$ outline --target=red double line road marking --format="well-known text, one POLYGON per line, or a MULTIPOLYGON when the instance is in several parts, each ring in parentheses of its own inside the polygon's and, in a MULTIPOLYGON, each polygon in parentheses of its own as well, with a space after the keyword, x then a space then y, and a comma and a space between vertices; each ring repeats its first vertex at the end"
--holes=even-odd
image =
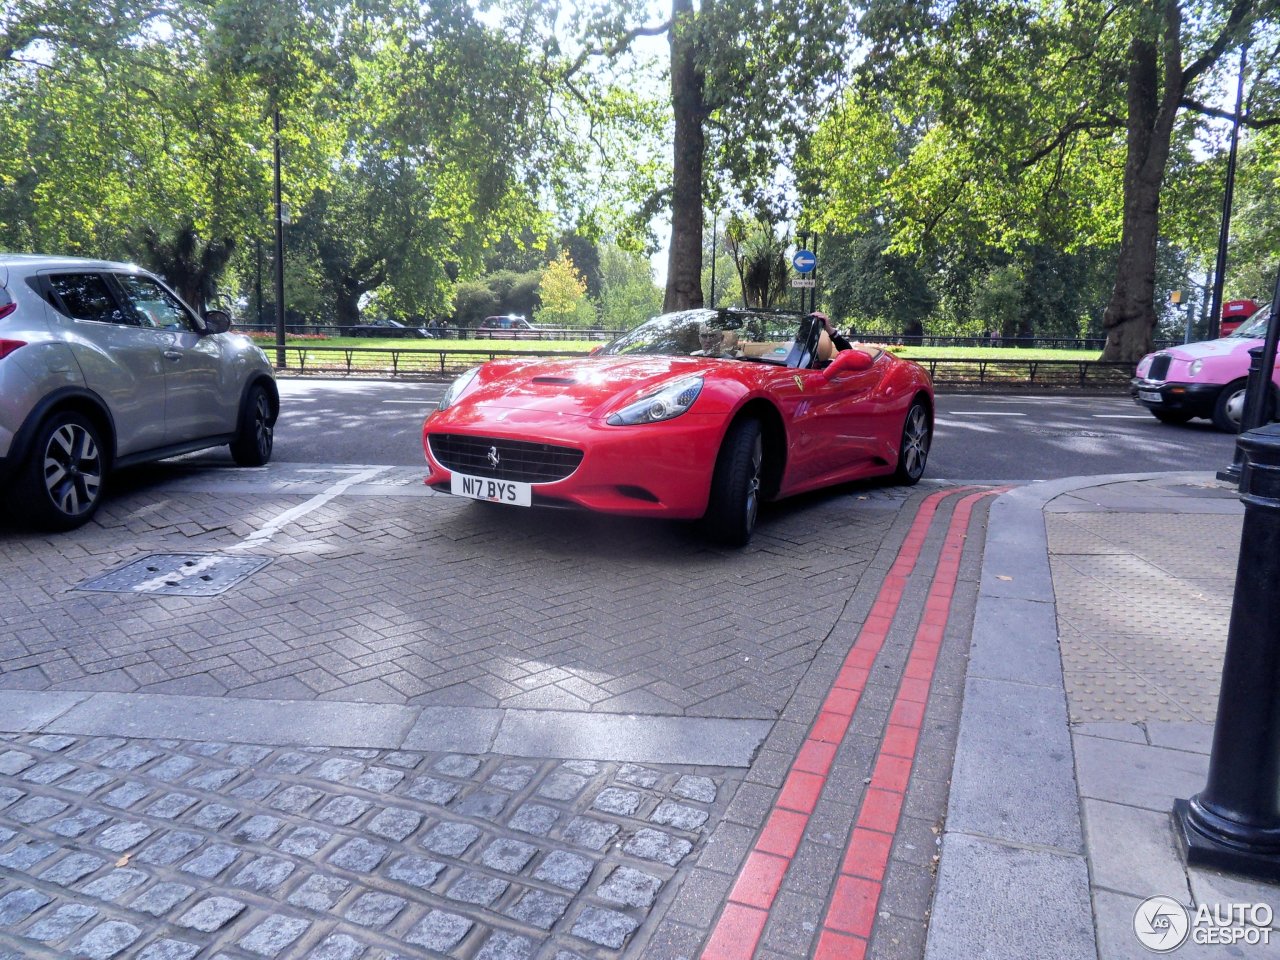
MULTIPOLYGON (((837 749, 848 728, 875 659, 882 648, 941 500, 972 488, 959 487, 929 495, 922 504, 862 628, 789 772, 773 811, 731 890, 728 902, 702 954, 702 960, 749 960, 754 954, 773 903, 825 784, 837 749)), ((956 582, 965 533, 976 501, 1001 491, 990 490, 966 496, 955 511, 944 542, 924 612, 891 713, 871 782, 865 795, 822 930, 815 960, 858 960, 864 956, 880 896, 881 886, 912 766, 930 686, 956 582)))

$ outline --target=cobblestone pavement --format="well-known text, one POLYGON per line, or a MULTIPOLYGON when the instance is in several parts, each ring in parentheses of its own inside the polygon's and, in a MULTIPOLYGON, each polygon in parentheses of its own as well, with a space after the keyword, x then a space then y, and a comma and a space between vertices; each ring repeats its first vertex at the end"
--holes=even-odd
POLYGON ((0 958, 137 957, 147 960, 205 957, 382 958, 443 955, 501 960, 619 956, 624 944, 643 957, 653 915, 675 898, 681 864, 703 846, 708 826, 720 819, 727 795, 726 773, 627 764, 396 751, 302 749, 145 739, 31 735, 7 737, 0 762, 0 958))

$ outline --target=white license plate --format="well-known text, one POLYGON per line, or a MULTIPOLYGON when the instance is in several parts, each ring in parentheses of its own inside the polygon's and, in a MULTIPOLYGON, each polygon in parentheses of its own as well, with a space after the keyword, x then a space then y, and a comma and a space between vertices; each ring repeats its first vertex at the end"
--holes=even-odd
POLYGON ((481 500, 527 507, 531 506, 531 484, 520 482, 490 479, 454 473, 451 476, 451 494, 481 500))
POLYGON ((1145 401, 1156 403, 1162 402, 1162 396, 1159 392, 1138 390, 1138 398, 1145 401))

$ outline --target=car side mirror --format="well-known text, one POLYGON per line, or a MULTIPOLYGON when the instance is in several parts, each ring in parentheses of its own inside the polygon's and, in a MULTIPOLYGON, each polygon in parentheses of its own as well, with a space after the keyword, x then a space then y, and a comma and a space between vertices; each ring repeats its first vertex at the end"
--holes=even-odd
POLYGON ((204 317, 204 325, 207 332, 211 334, 218 334, 227 332, 230 328, 232 324, 232 319, 229 313, 225 311, 216 309, 205 312, 204 317))
POLYGON ((822 371, 825 378, 829 381, 840 374, 864 371, 870 368, 874 362, 873 358, 861 350, 851 349, 840 351, 822 371))

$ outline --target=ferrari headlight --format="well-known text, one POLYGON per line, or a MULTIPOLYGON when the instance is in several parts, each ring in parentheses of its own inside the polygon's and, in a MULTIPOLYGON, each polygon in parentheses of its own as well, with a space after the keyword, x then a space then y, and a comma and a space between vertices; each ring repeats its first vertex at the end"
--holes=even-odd
POLYGON ((606 422, 610 425, 633 425, 659 422, 671 419, 686 412, 699 395, 703 385, 703 379, 700 375, 675 381, 636 401, 608 417, 606 422))
POLYGON ((1203 366, 1203 359, 1196 359, 1189 364, 1188 372, 1189 376, 1194 377, 1199 374, 1203 366))
POLYGON ((479 367, 473 367, 462 374, 450 385, 438 403, 438 410, 443 411, 453 404, 458 398, 470 385, 479 371, 479 367))

